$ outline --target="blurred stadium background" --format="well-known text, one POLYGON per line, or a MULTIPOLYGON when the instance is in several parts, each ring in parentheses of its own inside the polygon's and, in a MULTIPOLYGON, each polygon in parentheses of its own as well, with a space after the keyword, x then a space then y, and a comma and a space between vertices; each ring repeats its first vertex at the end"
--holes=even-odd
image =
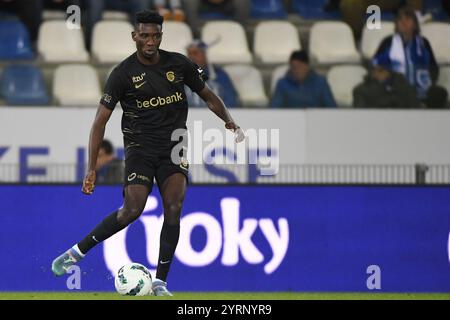
MULTIPOLYGON (((205 164, 191 166, 191 182, 183 212, 182 233, 169 281, 172 291, 332 292, 450 293, 450 111, 430 105, 407 109, 353 108, 353 91, 370 71, 370 62, 382 40, 394 32, 395 10, 382 10, 381 29, 370 30, 363 26, 357 31, 345 6, 353 1, 343 1, 275 0, 222 1, 224 6, 215 11, 204 1, 181 1, 180 11, 161 11, 167 16, 161 48, 186 54, 186 46, 197 38, 210 45, 207 51, 209 62, 221 67, 229 76, 238 96, 239 105, 231 106, 233 116, 244 129, 279 129, 279 142, 246 144, 247 151, 259 160, 258 164, 225 165, 205 164), (291 52, 302 49, 308 52, 312 68, 327 80, 338 107, 270 108, 277 82, 287 73, 291 52), (262 175, 265 160, 280 166, 276 175, 262 175)), ((52 259, 81 236, 106 214, 121 205, 121 174, 106 177, 91 198, 81 196, 80 185, 85 172, 89 131, 106 79, 114 66, 136 50, 130 36, 132 29, 127 5, 135 1, 105 1, 98 21, 93 18, 93 6, 81 1, 0 1, 0 220, 1 292, 77 291, 64 280, 54 278, 50 269, 52 259), (66 8, 72 4, 81 5, 81 29, 68 29, 66 8), (128 12, 109 9, 107 3, 119 2, 128 12)), ((123 264, 134 260, 155 269, 162 209, 159 194, 154 191, 140 220, 96 249, 81 265, 81 291, 110 291, 114 289, 112 275, 123 264)), ((415 1, 419 7, 422 33, 430 42, 440 70, 436 84, 450 92, 450 26, 447 1, 415 1)), ((120 167, 124 155, 120 123, 121 111, 115 110, 104 136, 112 143, 114 163, 120 167)), ((208 109, 190 108, 188 127, 193 130, 195 121, 202 121, 203 129, 223 127, 208 109)), ((234 148, 232 144, 209 145, 201 139, 206 153, 234 148)), ((399 6, 410 1, 397 1, 399 6)))

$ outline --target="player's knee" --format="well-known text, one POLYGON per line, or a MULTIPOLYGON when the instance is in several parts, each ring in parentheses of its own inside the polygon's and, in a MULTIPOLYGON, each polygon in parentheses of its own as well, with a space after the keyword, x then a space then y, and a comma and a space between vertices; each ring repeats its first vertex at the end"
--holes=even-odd
POLYGON ((127 225, 131 223, 137 219, 141 214, 142 213, 142 209, 137 207, 130 207, 128 208, 124 208, 120 210, 117 218, 119 223, 122 225, 127 225))
POLYGON ((165 206, 165 222, 171 225, 174 225, 179 224, 180 220, 180 216, 182 207, 182 202, 180 201, 169 201, 165 206))
POLYGON ((179 215, 181 211, 182 207, 182 202, 180 201, 170 201, 166 206, 166 211, 172 215, 179 215))

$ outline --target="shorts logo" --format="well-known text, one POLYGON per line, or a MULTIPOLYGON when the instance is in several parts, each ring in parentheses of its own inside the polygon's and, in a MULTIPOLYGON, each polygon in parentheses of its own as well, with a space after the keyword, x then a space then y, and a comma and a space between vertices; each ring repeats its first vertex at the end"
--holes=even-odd
POLYGON ((140 180, 150 182, 150 180, 147 176, 141 175, 136 174, 138 173, 133 173, 128 176, 128 181, 130 182, 136 179, 136 178, 140 180))
POLYGON ((142 175, 138 175, 137 178, 144 181, 150 182, 150 179, 147 177, 142 175))
POLYGON ((168 81, 173 82, 175 79, 175 75, 173 71, 170 71, 166 73, 166 76, 168 81))

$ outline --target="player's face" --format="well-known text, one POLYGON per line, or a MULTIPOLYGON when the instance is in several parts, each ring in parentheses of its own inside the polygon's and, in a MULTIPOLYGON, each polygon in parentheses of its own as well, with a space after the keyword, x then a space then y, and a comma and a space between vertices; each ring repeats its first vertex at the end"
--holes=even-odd
POLYGON ((206 53, 201 49, 197 47, 189 47, 187 50, 188 56, 192 61, 201 67, 205 67, 207 63, 206 53))
POLYGON ((296 60, 292 60, 290 63, 290 71, 292 75, 295 79, 299 81, 303 81, 307 76, 310 70, 310 69, 309 65, 301 61, 296 60))
POLYGON ((162 41, 162 37, 161 26, 156 24, 144 24, 140 23, 137 28, 132 34, 133 39, 136 43, 136 48, 140 54, 147 58, 152 58, 157 52, 162 41))

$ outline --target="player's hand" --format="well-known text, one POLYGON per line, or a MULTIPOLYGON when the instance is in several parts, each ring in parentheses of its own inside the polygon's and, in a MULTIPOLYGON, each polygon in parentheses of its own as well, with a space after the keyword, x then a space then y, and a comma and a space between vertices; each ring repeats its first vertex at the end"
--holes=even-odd
POLYGON ((83 181, 82 192, 87 195, 91 195, 93 193, 95 185, 96 177, 96 172, 93 170, 87 172, 86 176, 83 181))
POLYGON ((243 131, 237 124, 232 121, 225 124, 225 128, 232 131, 235 135, 235 142, 238 143, 239 143, 245 140, 245 135, 243 131))

